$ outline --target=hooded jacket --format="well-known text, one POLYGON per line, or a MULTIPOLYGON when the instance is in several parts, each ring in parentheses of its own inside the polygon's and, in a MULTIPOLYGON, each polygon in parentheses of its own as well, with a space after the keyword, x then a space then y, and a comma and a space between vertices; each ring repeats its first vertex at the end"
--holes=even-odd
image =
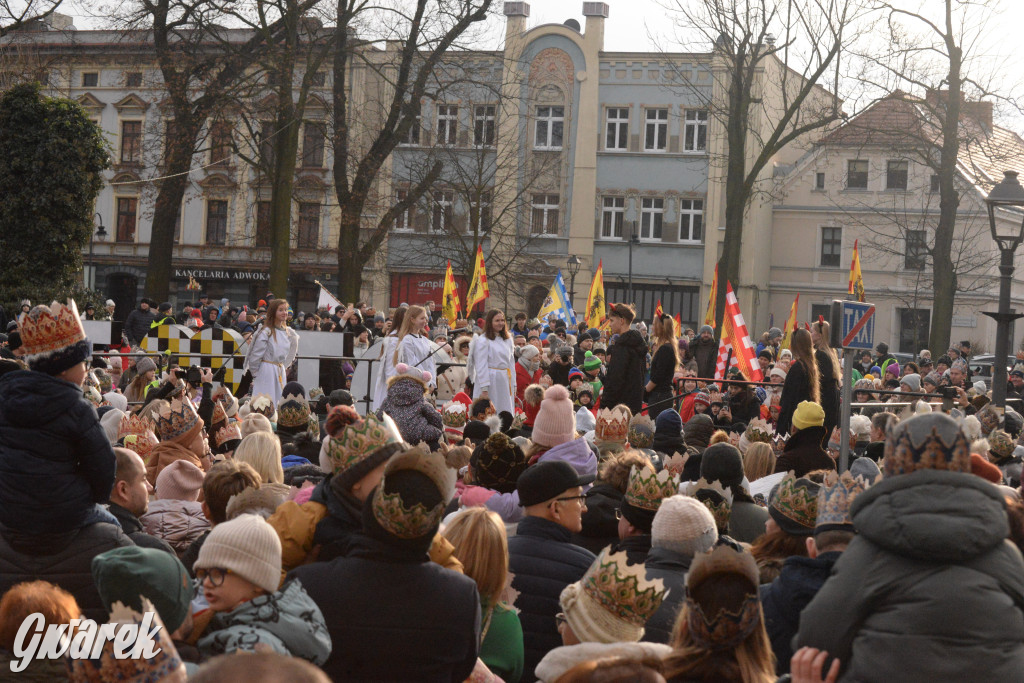
POLYGON ((410 444, 416 444, 420 442, 435 443, 441 438, 443 431, 443 423, 440 413, 426 402, 424 396, 425 384, 412 378, 401 378, 392 382, 388 389, 386 397, 378 413, 379 418, 385 412, 394 419, 403 439, 410 444))
POLYGON ((642 640, 646 642, 669 644, 675 623, 686 596, 686 576, 692 562, 693 556, 663 548, 653 547, 648 554, 645 564, 647 580, 660 579, 668 591, 659 607, 645 624, 645 630, 642 640))
POLYGON ((148 511, 139 519, 146 533, 166 541, 180 558, 192 543, 210 529, 210 523, 203 514, 201 502, 166 499, 158 499, 149 503, 148 511))
POLYGON ((792 434, 785 444, 783 452, 775 463, 775 472, 783 472, 794 471, 796 477, 801 477, 809 472, 820 469, 836 470, 836 463, 820 445, 826 434, 825 427, 815 426, 800 430, 792 434))
POLYGON ((704 378, 713 378, 717 361, 719 347, 719 343, 713 338, 705 342, 699 335, 690 342, 689 347, 690 352, 697 363, 698 376, 704 378))
POLYGON ((116 518, 122 529, 137 546, 161 550, 171 554, 176 554, 174 550, 166 541, 145 532, 139 518, 127 509, 115 503, 110 503, 107 510, 116 518))
POLYGON ((600 404, 608 409, 620 404, 626 405, 636 415, 642 408, 646 370, 647 345, 638 331, 631 329, 619 336, 608 350, 608 360, 606 376, 603 381, 603 391, 600 404))
POLYGON ((197 645, 202 655, 207 658, 238 651, 258 652, 267 648, 282 655, 299 657, 321 666, 332 652, 332 642, 321 610, 305 591, 300 581, 292 580, 284 584, 277 592, 263 595, 242 603, 230 612, 215 614, 197 645))
POLYGON ((82 525, 93 506, 107 501, 114 482, 115 456, 91 404, 84 399, 80 388, 62 379, 33 371, 16 371, 0 376, 0 521, 1 525, 29 534, 49 533, 69 530, 82 525))
POLYGON ((618 542, 618 521, 616 513, 622 503, 624 493, 609 483, 597 482, 587 493, 587 509, 582 516, 582 531, 572 536, 573 543, 588 550, 596 555, 605 547, 618 542))
POLYGON ((1002 494, 995 486, 969 473, 923 470, 884 479, 857 497, 850 509, 858 534, 836 562, 831 576, 801 615, 794 647, 808 646, 823 649, 841 661, 841 681, 889 681, 897 671, 901 681, 1018 681, 1024 668, 1024 562, 1018 549, 1007 540, 1008 524, 1002 494))
POLYGON ((143 338, 149 334, 151 325, 156 318, 156 313, 150 307, 147 311, 142 311, 140 303, 140 307, 133 310, 128 315, 123 328, 125 335, 133 346, 138 346, 143 338))

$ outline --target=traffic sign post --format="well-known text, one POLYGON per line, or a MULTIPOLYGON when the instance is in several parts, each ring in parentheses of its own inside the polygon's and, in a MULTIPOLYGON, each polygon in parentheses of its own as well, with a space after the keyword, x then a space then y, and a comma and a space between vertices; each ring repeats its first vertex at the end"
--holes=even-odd
POLYGON ((847 471, 849 464, 850 420, 852 409, 852 376, 854 357, 857 351, 866 350, 871 351, 874 346, 874 320, 875 306, 869 303, 835 300, 832 305, 831 338, 832 347, 841 348, 843 353, 843 382, 841 392, 840 438, 840 456, 838 467, 840 473, 847 471))

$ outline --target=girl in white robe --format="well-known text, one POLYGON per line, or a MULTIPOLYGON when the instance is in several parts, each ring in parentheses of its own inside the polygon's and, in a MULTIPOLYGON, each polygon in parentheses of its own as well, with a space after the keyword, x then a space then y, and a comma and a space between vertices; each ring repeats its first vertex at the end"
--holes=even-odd
POLYGON ((287 382, 286 372, 297 356, 299 338, 296 332, 287 326, 288 304, 286 300, 272 300, 268 306, 265 323, 250 340, 251 347, 246 360, 246 366, 254 378, 251 392, 253 396, 264 394, 270 396, 275 406, 281 401, 283 388, 287 382))
POLYGON ((506 325, 504 314, 495 308, 486 314, 483 333, 475 337, 470 347, 473 371, 473 398, 487 397, 499 413, 505 411, 515 414, 516 383, 514 345, 506 325))

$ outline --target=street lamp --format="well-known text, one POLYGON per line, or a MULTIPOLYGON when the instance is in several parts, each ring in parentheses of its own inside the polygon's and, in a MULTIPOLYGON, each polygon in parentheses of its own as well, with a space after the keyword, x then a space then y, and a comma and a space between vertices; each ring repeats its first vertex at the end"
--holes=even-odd
POLYGON ((575 278, 579 271, 583 261, 577 255, 570 255, 566 262, 568 271, 570 276, 570 283, 569 294, 570 306, 573 306, 574 298, 574 286, 575 278))
POLYGON ((1002 227, 997 222, 997 209, 1024 209, 1024 188, 1017 179, 1018 173, 1013 171, 1004 171, 1004 179, 993 187, 986 199, 992 236, 1001 251, 999 309, 997 313, 983 313, 997 321, 997 332, 992 391, 994 405, 1004 408, 1006 403, 1007 375, 1006 360, 1009 350, 1010 324, 1023 315, 1010 310, 1011 281, 1014 268, 1014 253, 1024 238, 1024 219, 1018 225, 1006 221, 1002 227))
POLYGON ((98 213, 93 216, 98 220, 99 224, 94 234, 90 236, 89 253, 90 281, 85 283, 89 289, 94 290, 96 282, 95 266, 93 259, 93 247, 95 241, 104 242, 106 238, 107 234, 106 230, 103 224, 102 216, 98 213))
POLYGON ((633 269, 632 265, 633 261, 632 257, 634 245, 639 245, 639 239, 636 233, 637 222, 634 219, 631 223, 628 245, 628 251, 629 255, 628 262, 628 303, 635 305, 634 301, 632 275, 633 269))

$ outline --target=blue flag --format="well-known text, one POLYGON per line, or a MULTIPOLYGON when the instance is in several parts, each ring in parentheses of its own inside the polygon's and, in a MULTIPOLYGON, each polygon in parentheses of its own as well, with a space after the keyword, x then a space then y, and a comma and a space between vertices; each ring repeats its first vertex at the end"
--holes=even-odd
POLYGON ((553 313, 567 324, 573 326, 577 324, 575 313, 572 308, 560 269, 547 296, 537 316, 542 321, 549 315, 553 313))

